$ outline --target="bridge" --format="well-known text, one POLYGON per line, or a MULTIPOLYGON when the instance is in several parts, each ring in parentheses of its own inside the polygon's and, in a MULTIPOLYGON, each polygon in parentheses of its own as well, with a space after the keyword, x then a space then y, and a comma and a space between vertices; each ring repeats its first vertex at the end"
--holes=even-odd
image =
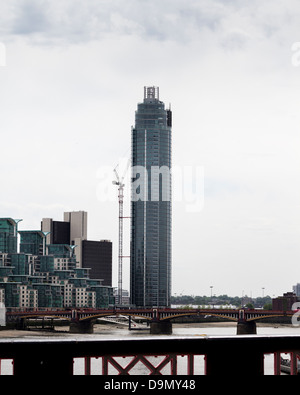
POLYGON ((179 317, 195 317, 206 316, 222 318, 232 321, 237 322, 237 334, 256 334, 256 321, 267 318, 276 317, 292 317, 296 311, 281 311, 267 310, 245 309, 190 309, 168 308, 120 308, 116 307, 111 309, 76 309, 54 310, 56 309, 21 311, 10 311, 6 313, 7 323, 16 323, 20 327, 24 327, 27 320, 40 318, 55 319, 59 318, 64 319, 70 322, 70 333, 92 333, 95 320, 99 318, 114 316, 129 316, 129 322, 131 317, 139 318, 148 321, 150 325, 150 334, 172 334, 172 320, 179 317))

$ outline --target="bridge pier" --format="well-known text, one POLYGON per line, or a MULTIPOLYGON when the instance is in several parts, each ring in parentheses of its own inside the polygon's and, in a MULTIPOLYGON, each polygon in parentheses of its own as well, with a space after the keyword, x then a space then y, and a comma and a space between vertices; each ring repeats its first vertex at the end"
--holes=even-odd
POLYGON ((19 330, 26 330, 27 328, 26 318, 21 318, 17 321, 16 326, 16 328, 19 330))
POLYGON ((150 334, 172 334, 172 323, 168 321, 152 321, 150 324, 150 334))
POLYGON ((70 324, 69 332, 71 333, 86 334, 92 334, 93 332, 93 322, 90 320, 86 320, 88 321, 71 321, 70 324))
POLYGON ((238 321, 237 326, 237 335, 256 334, 257 334, 256 323, 255 321, 238 321))

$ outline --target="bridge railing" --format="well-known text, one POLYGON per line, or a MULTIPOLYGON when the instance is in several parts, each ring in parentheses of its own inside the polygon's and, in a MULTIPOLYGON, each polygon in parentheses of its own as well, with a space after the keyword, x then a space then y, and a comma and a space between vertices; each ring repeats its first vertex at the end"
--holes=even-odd
POLYGON ((214 337, 162 337, 106 339, 57 337, 32 339, 28 338, 6 339, 0 339, 0 346, 1 374, 13 374, 19 376, 33 377, 44 376, 52 377, 57 376, 66 376, 79 374, 118 375, 136 374, 143 375, 151 374, 156 375, 162 374, 175 375, 205 375, 246 376, 250 377, 267 374, 280 374, 280 357, 282 353, 289 353, 291 357, 291 374, 297 374, 297 363, 300 347, 300 336, 248 336, 214 337), (274 372, 266 371, 265 361, 271 353, 274 372), (7 365, 8 359, 11 369, 7 365))

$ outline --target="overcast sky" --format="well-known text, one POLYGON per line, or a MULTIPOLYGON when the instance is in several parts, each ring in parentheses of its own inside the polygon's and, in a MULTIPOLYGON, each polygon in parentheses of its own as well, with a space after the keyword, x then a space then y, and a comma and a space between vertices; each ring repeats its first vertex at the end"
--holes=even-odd
MULTIPOLYGON (((0 2, 0 93, 1 173, 0 217, 23 218, 20 229, 39 229, 41 219, 47 217, 62 220, 64 211, 88 211, 88 236, 90 240, 109 239, 114 243, 114 285, 117 285, 118 204, 112 169, 130 157, 131 132, 137 103, 143 100, 143 86, 148 85, 160 86, 160 98, 173 109, 173 164, 177 171, 174 182, 180 190, 173 204, 173 294, 209 295, 211 285, 215 294, 262 296, 263 286, 265 295, 277 295, 290 290, 300 279, 300 147, 299 130, 300 56, 295 43, 300 42, 300 5, 298 0, 99 0, 12 0, 0 2), (106 169, 111 169, 111 180, 100 178, 106 169)), ((125 236, 124 254, 129 255, 129 220, 125 219, 125 236)), ((124 258, 124 287, 128 287, 129 259, 124 258)), ((130 215, 128 187, 125 214, 130 215)))

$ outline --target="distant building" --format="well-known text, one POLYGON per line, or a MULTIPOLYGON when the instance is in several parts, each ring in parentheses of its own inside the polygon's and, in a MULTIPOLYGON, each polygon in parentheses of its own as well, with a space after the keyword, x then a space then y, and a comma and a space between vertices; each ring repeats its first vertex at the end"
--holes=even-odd
POLYGON ((41 227, 42 231, 48 233, 47 238, 47 244, 70 244, 70 224, 69 222, 61 221, 54 221, 53 219, 49 218, 45 218, 42 220, 41 227))
POLYGON ((50 218, 44 218, 42 221, 42 230, 45 232, 50 232, 47 236, 47 244, 68 244, 74 246, 74 253, 76 257, 76 268, 90 268, 89 277, 95 279, 101 279, 104 286, 112 286, 112 243, 108 240, 95 241, 87 240, 87 212, 83 211, 64 212, 64 221, 55 221, 50 218))
POLYGON ((90 268, 90 278, 96 279, 101 278, 103 281, 103 285, 112 286, 112 242, 108 240, 97 241, 83 240, 82 243, 82 268, 90 268))
POLYGON ((0 218, 0 251, 4 253, 16 253, 17 251, 17 247, 18 227, 18 222, 20 222, 20 220, 15 220, 11 218, 0 218))
POLYGON ((20 244, 20 252, 23 253, 34 255, 44 255, 46 252, 46 239, 47 233, 43 232, 40 230, 30 230, 28 231, 18 231, 21 237, 20 244))
MULTIPOLYGON (((130 304, 130 298, 129 291, 127 290, 122 289, 122 306, 129 306, 130 304)), ((114 291, 115 303, 118 304, 118 288, 114 288, 114 291)))
POLYGON ((285 311, 292 310, 292 305, 298 301, 298 298, 295 293, 291 292, 288 292, 284 294, 283 295, 276 298, 272 299, 272 310, 285 311))
POLYGON ((294 286, 293 287, 293 292, 297 295, 295 296, 300 297, 300 283, 298 283, 294 286))
POLYGON ((79 239, 86 240, 87 238, 87 212, 83 211, 78 211, 76 212, 65 212, 64 215, 64 221, 70 224, 70 244, 74 245, 75 244, 75 240, 79 238, 79 239))
POLYGON ((0 287, 0 306, 5 305, 5 294, 4 289, 1 289, 0 287))
MULTIPOLYGON (((75 252, 76 247, 70 244, 68 233, 71 227, 70 223, 54 221, 47 219, 42 220, 42 230, 18 231, 17 226, 19 221, 8 218, 0 218, 0 304, 4 302, 6 307, 12 309, 63 308, 101 308, 114 304, 113 288, 105 283, 101 278, 90 278, 91 269, 77 267, 77 258, 75 252), (20 236, 20 244, 18 247, 18 232, 20 236)), ((76 229, 73 229, 76 236, 86 237, 85 224, 85 215, 76 215, 70 219, 76 229)), ((76 238, 82 242, 82 238, 76 238)))
POLYGON ((2 302, 1 296, 2 298, 2 292, 4 295, 4 290, 1 290, 0 288, 0 326, 6 326, 6 310, 4 300, 2 302))
POLYGON ((70 235, 69 244, 74 245, 75 247, 75 252, 77 259, 77 267, 82 267, 82 241, 87 239, 87 213, 83 211, 79 211, 75 212, 64 212, 64 222, 69 223, 70 229, 70 235))

